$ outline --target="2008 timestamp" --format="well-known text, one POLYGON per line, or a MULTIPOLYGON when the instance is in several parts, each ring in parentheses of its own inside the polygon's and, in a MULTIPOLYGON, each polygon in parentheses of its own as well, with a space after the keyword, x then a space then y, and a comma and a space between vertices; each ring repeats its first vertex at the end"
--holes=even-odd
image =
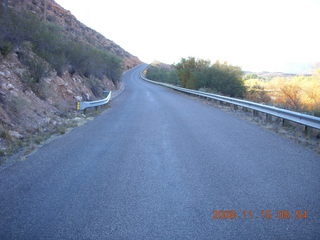
POLYGON ((282 210, 274 211, 264 210, 253 212, 255 211, 237 211, 233 210, 221 211, 213 210, 211 219, 267 219, 265 220, 274 219, 304 219, 308 218, 306 210, 294 210, 296 211, 282 210))

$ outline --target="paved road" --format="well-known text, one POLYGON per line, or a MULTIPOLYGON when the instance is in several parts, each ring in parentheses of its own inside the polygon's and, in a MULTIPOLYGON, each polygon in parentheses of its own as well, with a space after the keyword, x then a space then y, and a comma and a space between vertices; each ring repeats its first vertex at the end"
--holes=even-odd
POLYGON ((124 76, 126 90, 111 103, 112 107, 94 120, 49 143, 30 156, 28 160, 20 162, 0 172, 0 239, 320 239, 320 160, 319 156, 273 133, 174 91, 145 82, 138 77, 141 66, 128 72, 124 76), (293 214, 297 210, 307 210, 308 219, 276 219, 277 210, 288 210, 293 214), (221 211, 236 210, 238 219, 211 219, 213 210, 221 211), (263 210, 269 210, 274 214, 272 219, 257 219, 263 210), (247 211, 247 219, 244 220, 243 211, 247 211), (250 220, 249 211, 254 214, 250 220))

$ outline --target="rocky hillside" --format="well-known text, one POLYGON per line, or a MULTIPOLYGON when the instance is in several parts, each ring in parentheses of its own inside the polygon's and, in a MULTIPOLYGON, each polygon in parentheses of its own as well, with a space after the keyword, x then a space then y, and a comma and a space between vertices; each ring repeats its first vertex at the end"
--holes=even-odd
POLYGON ((86 26, 80 22, 67 10, 63 8, 53 0, 9 0, 9 7, 15 8, 15 9, 20 11, 26 10, 35 14, 39 16, 49 22, 60 25, 68 34, 72 38, 78 41, 82 41, 91 45, 105 49, 118 56, 122 58, 124 66, 127 69, 132 67, 142 62, 136 57, 127 52, 115 43, 92 29, 86 26))
POLYGON ((24 140, 36 135, 47 134, 62 126, 73 117, 80 116, 75 110, 75 105, 77 101, 97 99, 103 97, 103 90, 116 90, 119 85, 121 71, 128 69, 140 63, 138 58, 130 54, 113 42, 78 21, 73 15, 51 0, 8 0, 8 5, 3 0, 0 11, 0 157, 14 151, 23 144, 24 140))

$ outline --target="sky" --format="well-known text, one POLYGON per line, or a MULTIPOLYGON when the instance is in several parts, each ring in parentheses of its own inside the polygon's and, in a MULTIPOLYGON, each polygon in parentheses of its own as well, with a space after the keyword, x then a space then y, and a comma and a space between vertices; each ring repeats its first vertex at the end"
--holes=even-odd
POLYGON ((54 0, 68 10, 87 26, 99 32, 145 62, 150 63, 155 60, 170 64, 179 62, 181 58, 191 56, 209 60, 213 62, 217 60, 239 66, 246 71, 265 71, 297 73, 309 73, 314 64, 320 62, 320 0, 133 0, 54 0))

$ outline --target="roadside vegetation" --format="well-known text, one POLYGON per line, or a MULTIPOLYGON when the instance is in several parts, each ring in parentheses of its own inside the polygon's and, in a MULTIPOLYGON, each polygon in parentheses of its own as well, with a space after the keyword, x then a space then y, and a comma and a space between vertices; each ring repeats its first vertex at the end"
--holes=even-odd
POLYGON ((244 74, 239 67, 217 62, 212 64, 208 61, 191 57, 187 59, 183 59, 177 64, 171 66, 162 64, 151 64, 146 74, 147 78, 154 80, 181 86, 186 88, 215 93, 228 96, 246 99, 252 101, 276 106, 317 116, 320 116, 320 69, 314 71, 313 75, 301 76, 290 75, 283 77, 264 77, 257 74, 244 74))
POLYGON ((292 110, 302 112, 306 112, 313 115, 320 116, 320 69, 318 69, 310 76, 300 76, 280 77, 276 77, 269 79, 265 79, 256 75, 245 80, 245 85, 248 90, 247 93, 246 98, 250 100, 258 102, 262 102, 292 110))
POLYGON ((71 73, 76 72, 88 78, 92 77, 99 78, 106 76, 116 84, 118 83, 122 71, 121 66, 121 59, 105 50, 97 48, 70 38, 60 27, 54 24, 43 21, 37 16, 30 13, 22 12, 17 13, 10 10, 5 14, 0 14, 0 52, 5 58, 11 51, 16 51, 22 63, 26 65, 29 69, 33 82, 37 83, 48 74, 49 70, 55 70, 59 76, 65 71, 69 71, 71 73), (20 49, 28 49, 37 55, 42 61, 33 59, 27 51, 23 51, 20 49))
POLYGON ((146 77, 155 81, 163 82, 171 84, 178 85, 180 84, 178 73, 175 68, 174 66, 162 65, 151 65, 148 69, 146 76, 146 77))
POLYGON ((233 97, 244 97, 246 90, 242 78, 242 70, 238 67, 223 63, 217 62, 213 64, 209 61, 200 59, 195 59, 193 56, 186 59, 182 58, 180 62, 170 67, 154 66, 149 67, 146 76, 152 80, 161 81, 178 85, 191 89, 199 89, 211 92, 219 93, 233 97))

